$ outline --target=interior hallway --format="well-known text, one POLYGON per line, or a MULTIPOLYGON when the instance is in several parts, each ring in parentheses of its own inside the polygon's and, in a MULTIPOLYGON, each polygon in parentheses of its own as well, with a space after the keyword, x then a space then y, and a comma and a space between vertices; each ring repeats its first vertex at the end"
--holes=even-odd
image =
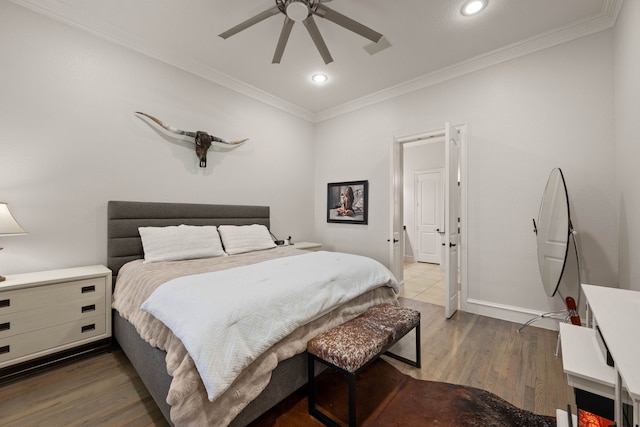
POLYGON ((441 306, 444 306, 445 300, 445 271, 440 268, 440 265, 420 262, 404 262, 404 288, 398 296, 402 297, 441 306))

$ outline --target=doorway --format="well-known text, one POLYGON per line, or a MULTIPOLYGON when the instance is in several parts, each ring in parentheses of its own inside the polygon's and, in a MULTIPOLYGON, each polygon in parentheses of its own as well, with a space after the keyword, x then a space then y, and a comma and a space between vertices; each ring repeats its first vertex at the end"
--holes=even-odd
POLYGON ((405 261, 403 273, 404 275, 404 287, 398 296, 401 297, 444 307, 446 298, 445 291, 446 272, 437 264, 426 263, 414 261, 405 261))
MULTIPOLYGON (((442 183, 443 170, 436 170, 432 171, 422 171, 415 173, 415 201, 414 205, 415 219, 415 250, 414 257, 416 261, 440 265, 442 258, 442 240, 441 236, 444 231, 443 221, 444 213, 442 183)), ((406 223, 406 217, 407 211, 405 211, 405 225, 406 223)))
POLYGON ((443 250, 442 245, 444 229, 444 179, 445 167, 444 138, 435 138, 431 141, 422 141, 416 144, 411 143, 403 146, 403 210, 404 246, 404 261, 409 262, 424 262, 441 265, 443 257, 443 250))
MULTIPOLYGON (((407 242, 409 233, 405 230, 404 213, 406 207, 404 186, 406 167, 411 169, 412 157, 405 158, 404 153, 412 150, 412 146, 428 144, 434 147, 440 142, 440 147, 444 147, 444 162, 441 154, 434 154, 430 160, 432 165, 436 162, 444 163, 445 195, 444 229, 437 227, 439 233, 443 231, 440 236, 442 259, 441 265, 446 278, 445 289, 445 315, 450 318, 458 308, 465 309, 467 292, 466 257, 467 240, 466 219, 466 125, 452 126, 447 123, 443 129, 395 138, 392 145, 391 162, 392 177, 391 194, 391 217, 390 260, 391 268, 401 284, 404 284, 405 245, 415 246, 415 233, 413 242, 407 242)), ((410 231, 417 226, 413 224, 408 227, 410 231)))

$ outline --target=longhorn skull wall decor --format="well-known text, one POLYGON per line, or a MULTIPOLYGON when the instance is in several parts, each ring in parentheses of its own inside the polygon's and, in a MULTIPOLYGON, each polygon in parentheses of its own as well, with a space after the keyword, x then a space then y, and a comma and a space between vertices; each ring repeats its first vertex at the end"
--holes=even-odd
POLYGON ((190 131, 184 131, 165 124, 158 119, 148 114, 141 112, 134 113, 148 118, 159 125, 163 128, 177 135, 182 135, 194 138, 195 148, 196 153, 199 160, 199 166, 203 168, 206 167, 207 161, 207 153, 213 142, 216 142, 232 146, 236 146, 242 144, 249 139, 245 139, 236 141, 227 141, 209 134, 203 131, 198 131, 194 132, 190 131))

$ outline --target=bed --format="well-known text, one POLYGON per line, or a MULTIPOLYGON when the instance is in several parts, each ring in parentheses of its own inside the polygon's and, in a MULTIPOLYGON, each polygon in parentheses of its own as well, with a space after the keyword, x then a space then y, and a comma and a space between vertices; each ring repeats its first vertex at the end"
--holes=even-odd
POLYGON ((144 253, 139 227, 196 226, 242 226, 257 225, 270 228, 269 206, 212 205, 198 204, 109 201, 108 206, 108 267, 113 271, 114 289, 113 335, 129 359, 164 416, 172 425, 221 425, 244 426, 306 383, 306 356, 304 352, 306 341, 317 334, 346 321, 374 306, 386 302, 397 303, 395 283, 381 284, 311 319, 271 346, 252 362, 224 389, 210 401, 211 395, 207 380, 199 376, 198 358, 192 358, 179 338, 156 318, 138 308, 140 304, 150 291, 145 288, 147 281, 183 280, 185 276, 195 277, 199 274, 231 274, 228 267, 265 265, 295 258, 312 260, 309 253, 290 247, 279 247, 223 257, 152 263, 143 263, 144 253), (129 284, 133 278, 140 278, 134 285, 129 284))

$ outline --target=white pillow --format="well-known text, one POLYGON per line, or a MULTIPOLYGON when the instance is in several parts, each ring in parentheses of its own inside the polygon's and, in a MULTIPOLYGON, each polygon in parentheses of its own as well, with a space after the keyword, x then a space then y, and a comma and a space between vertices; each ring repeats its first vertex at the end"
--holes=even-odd
POLYGON ((227 254, 236 254, 259 250, 274 248, 276 246, 266 226, 257 224, 243 226, 223 225, 217 227, 227 254))
POLYGON ((223 256, 227 255, 223 250, 218 232, 215 226, 191 226, 182 224, 178 226, 154 227, 138 227, 142 241, 144 252, 144 263, 152 262, 169 261, 223 256))

